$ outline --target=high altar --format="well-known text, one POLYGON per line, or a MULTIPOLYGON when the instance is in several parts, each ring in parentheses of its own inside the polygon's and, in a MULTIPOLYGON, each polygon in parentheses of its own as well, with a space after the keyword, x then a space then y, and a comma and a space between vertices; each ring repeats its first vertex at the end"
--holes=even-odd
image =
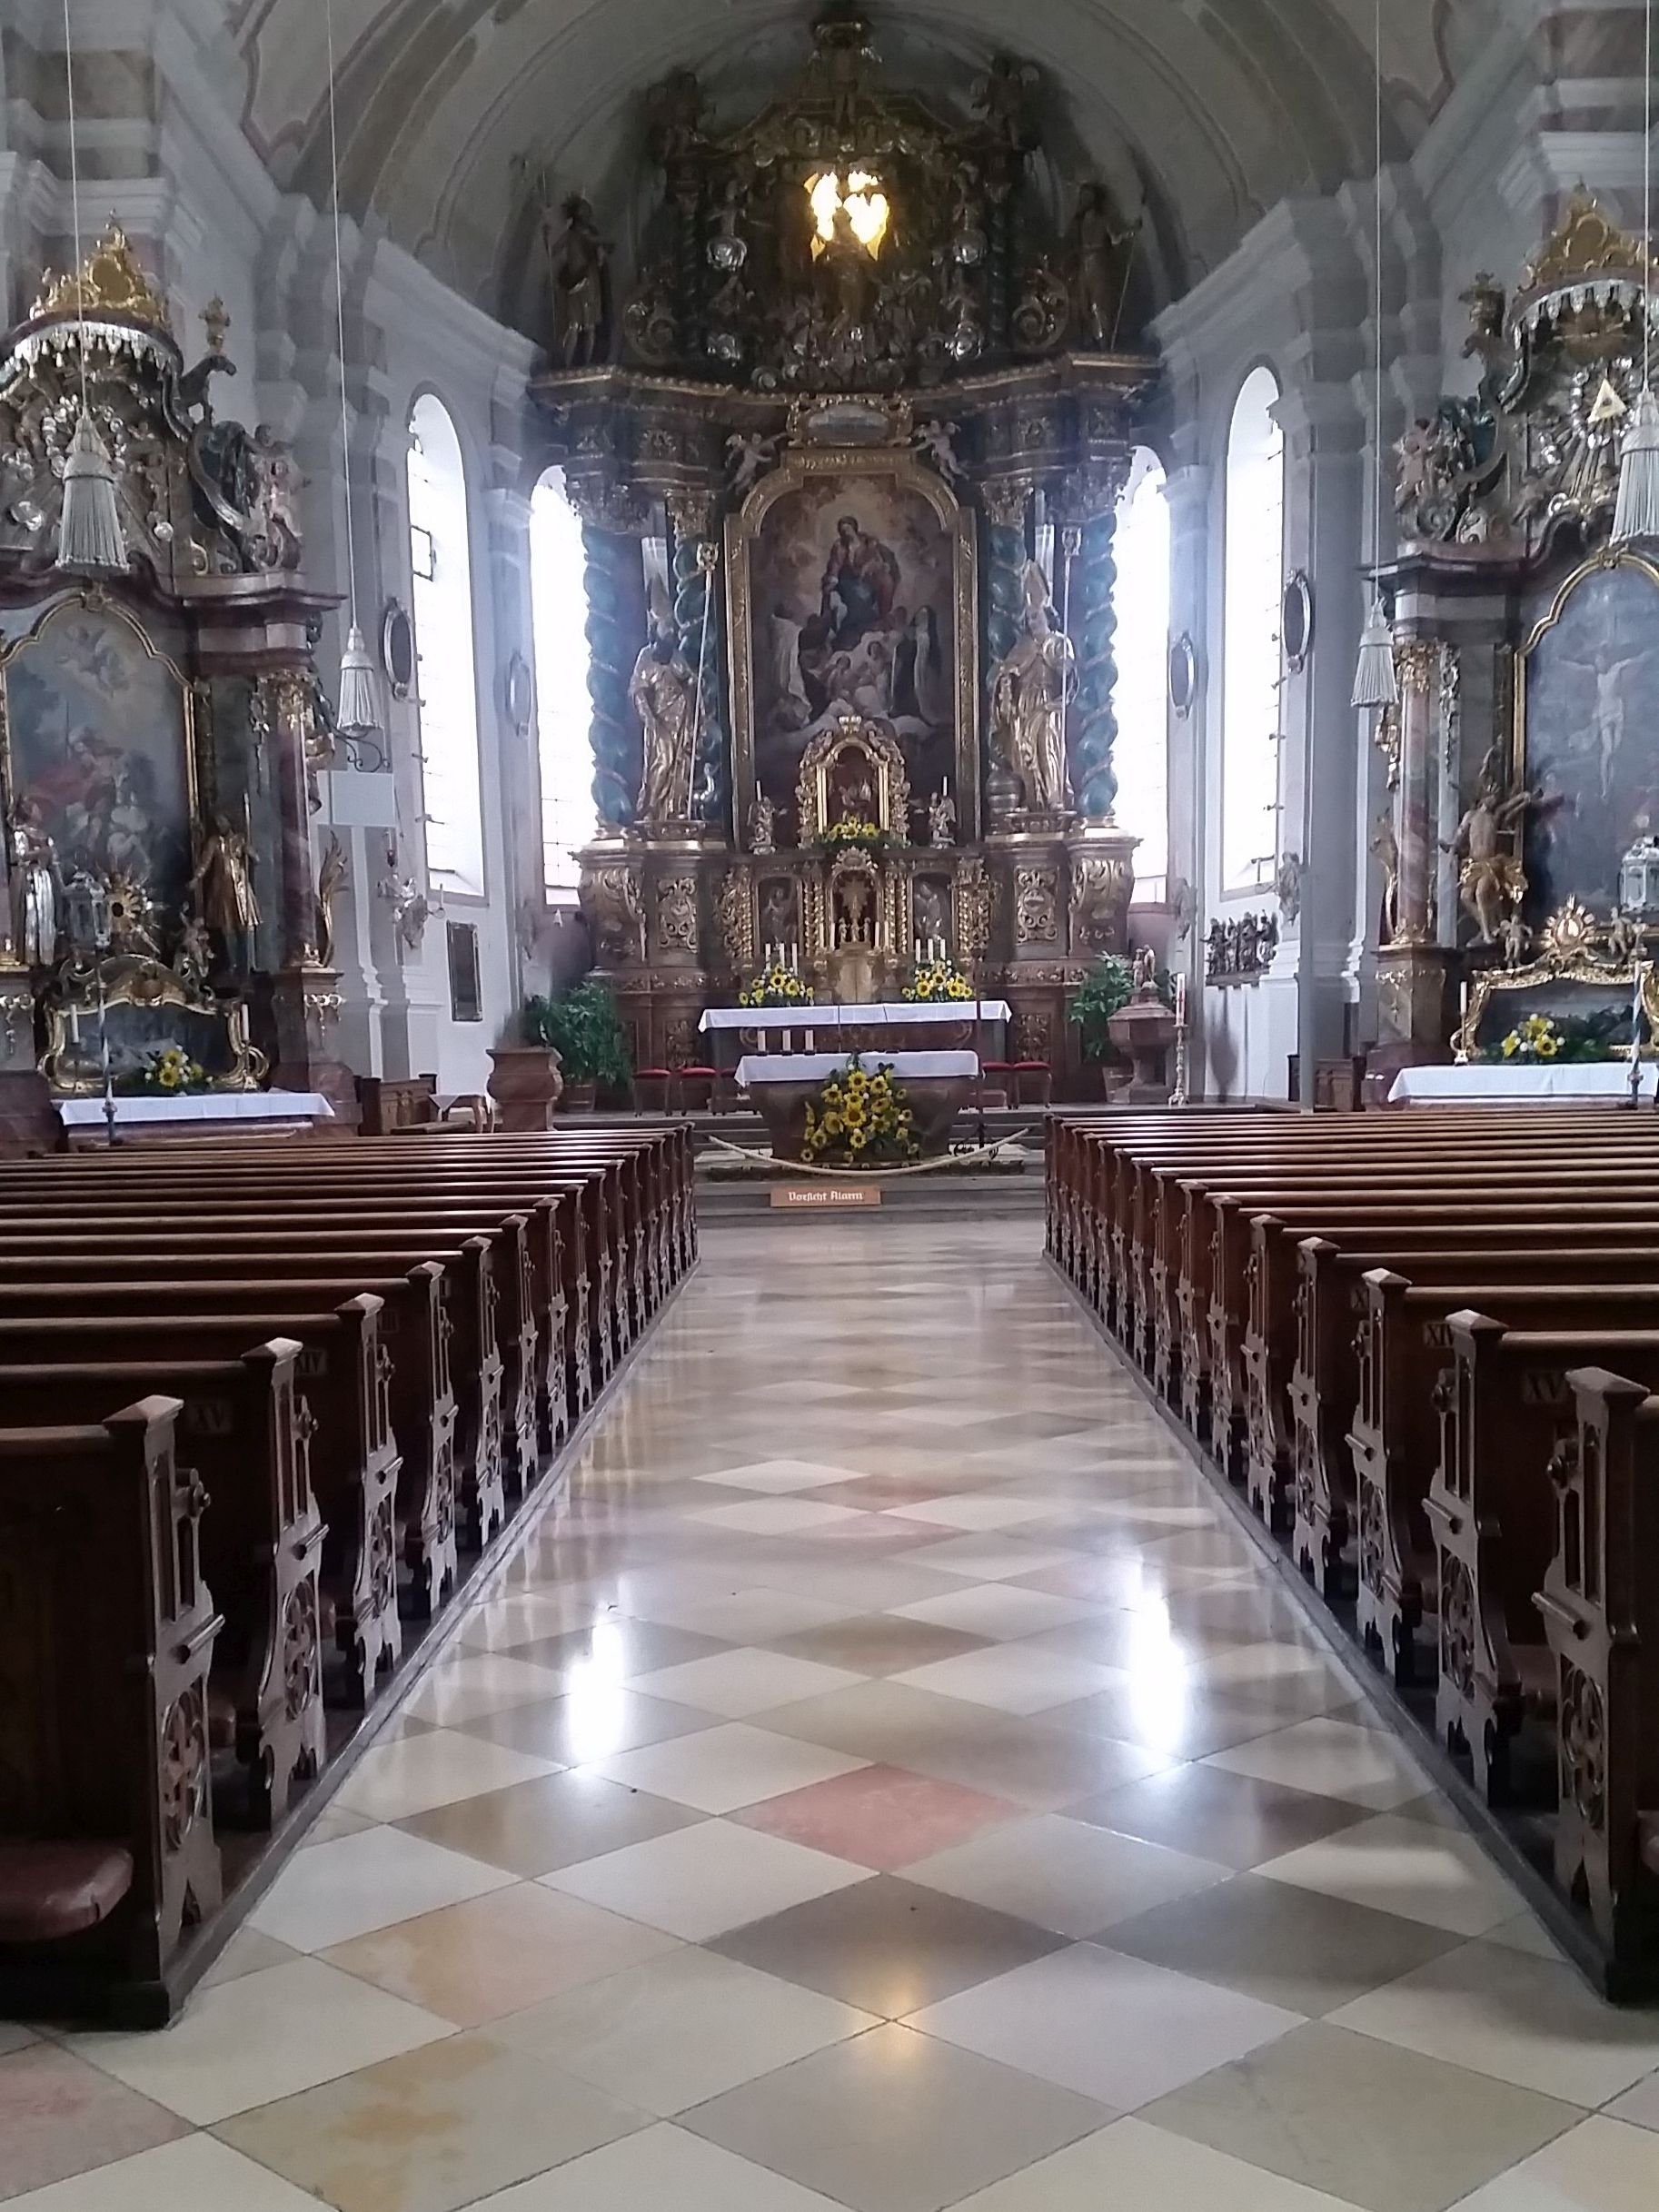
POLYGON ((1644 306, 1652 283, 1642 247, 1581 192, 1512 292, 1484 271, 1463 295, 1471 318, 1465 352, 1479 372, 1473 396, 1449 396, 1408 427, 1396 452, 1399 553, 1379 580, 1392 610, 1398 703, 1377 719, 1373 849, 1379 1042, 1369 1066, 1373 1095, 1385 1097, 1402 1070, 1424 1064, 1497 1060, 1529 1016, 1545 1016, 1562 1037, 1591 1031, 1627 1052, 1633 1001, 1642 995, 1644 1049, 1659 1035, 1659 565, 1651 548, 1610 543, 1622 444, 1642 382, 1644 306))
POLYGON ((585 523, 599 838, 583 855, 581 896, 601 969, 613 980, 640 1066, 693 1061, 701 1012, 731 1001, 769 946, 794 947, 820 997, 859 1004, 899 996, 919 943, 940 942, 981 990, 1011 1003, 1013 1055, 1067 1066, 1067 995, 1098 954, 1125 947, 1135 842, 1113 822, 1113 525, 1154 363, 1118 342, 1136 244, 1093 179, 1060 188, 1033 119, 1031 67, 1000 56, 965 116, 888 87, 856 6, 820 15, 802 72, 750 119, 717 125, 692 75, 679 71, 653 96, 648 155, 659 185, 635 296, 612 303, 591 212, 579 198, 551 220, 561 364, 537 385, 554 461, 585 523))

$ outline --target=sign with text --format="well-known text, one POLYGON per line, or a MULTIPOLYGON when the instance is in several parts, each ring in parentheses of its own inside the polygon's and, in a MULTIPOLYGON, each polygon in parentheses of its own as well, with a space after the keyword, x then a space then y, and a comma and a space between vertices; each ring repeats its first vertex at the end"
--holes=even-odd
POLYGON ((880 1185, 871 1183, 810 1182, 800 1185, 782 1183, 770 1187, 770 1205, 773 1210, 808 1211, 826 1214, 879 1208, 883 1201, 880 1185))

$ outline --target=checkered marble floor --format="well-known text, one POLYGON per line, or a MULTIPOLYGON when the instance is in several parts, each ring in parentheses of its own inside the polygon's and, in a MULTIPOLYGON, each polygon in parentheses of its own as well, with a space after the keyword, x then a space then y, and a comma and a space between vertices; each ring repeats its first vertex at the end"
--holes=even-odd
POLYGON ((1144 2212, 1145 2206, 1387 2212, 1649 2212, 1659 2201, 1659 2016, 1618 2014, 1592 1999, 1325 1650, 1297 1624, 1191 1466, 1042 1265, 1030 1227, 820 1224, 720 1232, 569 1488, 283 1875, 178 2025, 159 2036, 0 2034, 0 2197, 40 2212, 1144 2212))

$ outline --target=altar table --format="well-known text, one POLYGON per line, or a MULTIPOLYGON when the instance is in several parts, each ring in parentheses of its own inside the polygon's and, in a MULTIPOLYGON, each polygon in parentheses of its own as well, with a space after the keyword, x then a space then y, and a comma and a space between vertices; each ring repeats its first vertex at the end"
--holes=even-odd
MULTIPOLYGON (((1602 1102, 1613 1106, 1631 1097, 1631 1076, 1627 1062, 1604 1062, 1521 1065, 1474 1062, 1460 1066, 1426 1066, 1401 1069, 1388 1093, 1389 1106, 1559 1104, 1602 1102)), ((1654 1104, 1659 1062, 1643 1062, 1640 1096, 1648 1106, 1654 1104)))
MULTIPOLYGON (((849 1052, 747 1055, 739 1064, 736 1081, 749 1093, 767 1126, 775 1158, 800 1159, 807 1110, 828 1078, 847 1069, 853 1056, 849 1052)), ((908 1096, 922 1155, 929 1157, 945 1152, 958 1113, 967 1102, 980 1069, 978 1056, 970 1051, 880 1051, 866 1055, 863 1063, 869 1074, 889 1069, 908 1096)))
POLYGON ((883 1002, 864 1006, 831 1004, 750 1008, 737 1007, 708 1008, 702 1015, 698 1027, 704 1032, 727 1030, 795 1031, 973 1023, 976 1017, 987 1023, 1007 1022, 1012 1010, 1004 999, 984 998, 979 1001, 883 1002))
MULTIPOLYGON (((196 1137, 214 1135, 217 1129, 254 1129, 266 1136, 289 1128, 300 1131, 333 1117, 333 1108, 323 1094, 271 1089, 267 1091, 194 1093, 173 1096, 148 1094, 118 1096, 114 1100, 116 1135, 139 1142, 164 1141, 168 1137, 196 1137)), ((103 1096, 78 1096, 56 1101, 57 1111, 73 1146, 84 1146, 102 1140, 106 1127, 103 1096)))

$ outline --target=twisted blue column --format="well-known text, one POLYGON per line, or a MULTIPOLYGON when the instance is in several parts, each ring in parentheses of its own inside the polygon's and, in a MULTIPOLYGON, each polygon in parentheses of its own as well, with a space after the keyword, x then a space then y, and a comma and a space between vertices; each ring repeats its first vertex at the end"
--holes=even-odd
POLYGON ((1111 508, 1083 524, 1081 545, 1071 573, 1070 623, 1078 658, 1078 687, 1071 715, 1070 774, 1075 807, 1086 818, 1103 819, 1111 815, 1118 787, 1112 763, 1118 729, 1113 696, 1117 674, 1115 653, 1116 613, 1115 509, 1111 508))
POLYGON ((594 760, 593 796, 601 826, 619 830, 631 826, 636 815, 640 779, 640 737, 628 694, 633 657, 626 632, 625 616, 629 602, 624 580, 631 565, 637 568, 639 551, 635 539, 586 524, 582 533, 586 565, 584 580, 588 608, 586 635, 590 649, 588 684, 591 704, 591 739, 594 760))

